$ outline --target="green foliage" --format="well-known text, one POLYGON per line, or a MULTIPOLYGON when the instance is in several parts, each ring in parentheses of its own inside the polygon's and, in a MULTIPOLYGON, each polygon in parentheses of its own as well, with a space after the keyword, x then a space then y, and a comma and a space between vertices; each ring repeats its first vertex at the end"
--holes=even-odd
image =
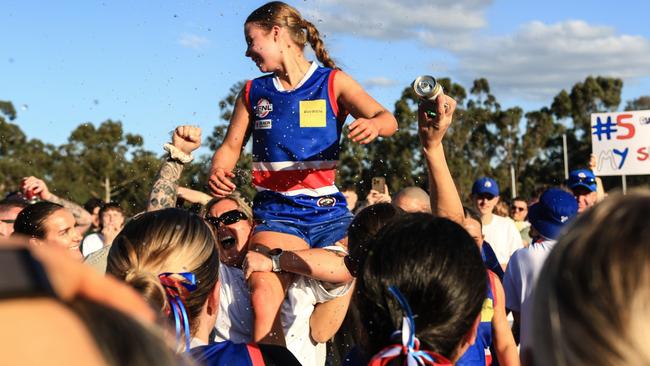
POLYGON ((124 133, 121 122, 108 120, 96 127, 90 123, 82 124, 72 131, 67 143, 59 147, 56 158, 51 170, 52 182, 50 188, 55 192, 76 202, 82 203, 93 197, 120 203, 122 207, 132 213, 142 211, 146 206, 146 201, 154 177, 161 163, 155 154, 142 148, 143 140, 141 136, 124 133))
POLYGON ((625 108, 626 111, 645 110, 650 110, 650 96, 642 96, 638 98, 633 100, 628 101, 625 108))
POLYGON ((0 101, 0 113, 3 115, 0 115, 0 120, 4 121, 4 116, 6 116, 9 120, 13 121, 16 117, 16 112, 15 107, 14 107, 12 102, 8 101, 0 101))
POLYGON ((31 175, 43 175, 49 172, 56 152, 54 146, 42 142, 36 139, 28 139, 18 125, 9 122, 6 120, 13 121, 16 117, 16 112, 12 102, 0 101, 0 193, 18 189, 18 184, 23 177, 31 175))
MULTIPOLYGON (((546 107, 526 113, 518 106, 503 110, 496 97, 492 95, 489 83, 485 78, 474 80, 469 96, 464 88, 447 78, 438 79, 447 94, 453 97, 458 103, 453 123, 446 136, 444 145, 448 164, 461 195, 467 198, 474 180, 482 175, 489 175, 501 182, 502 194, 505 198, 511 195, 510 178, 510 167, 514 167, 518 195, 529 195, 539 186, 561 184, 564 180, 562 154, 562 134, 567 133, 570 156, 570 168, 576 168, 587 164, 591 147, 589 138, 590 114, 594 112, 615 110, 620 103, 621 79, 598 77, 589 77, 583 82, 577 83, 568 94, 564 89, 553 100, 550 108, 546 107)), ((408 85, 394 107, 394 114, 398 122, 399 131, 389 139, 379 139, 365 148, 343 141, 338 184, 357 182, 357 189, 362 196, 366 194, 371 176, 386 176, 391 192, 396 192, 407 186, 415 185, 427 188, 426 175, 416 135, 417 119, 417 99, 408 85)), ((648 108, 648 98, 633 102, 648 108)))
MULTIPOLYGON (((510 166, 514 168, 517 179, 517 190, 520 195, 529 195, 540 185, 559 185, 564 179, 562 152, 562 135, 567 134, 571 169, 586 166, 591 148, 590 137, 590 114, 596 112, 615 111, 621 103, 622 83, 620 79, 591 76, 573 86, 570 92, 562 90, 552 100, 550 106, 526 112, 517 106, 503 110, 485 78, 475 80, 468 93, 464 87, 447 78, 438 79, 447 93, 458 102, 454 120, 445 138, 444 145, 448 164, 462 197, 467 198, 473 181, 481 175, 493 175, 501 184, 502 196, 510 197, 510 166)), ((54 193, 81 203, 94 196, 119 202, 132 213, 144 209, 151 185, 160 163, 157 154, 143 149, 143 137, 124 132, 120 121, 107 120, 97 126, 85 122, 71 132, 67 143, 57 146, 27 138, 18 125, 11 123, 17 117, 13 103, 0 100, 0 194, 17 189, 21 177, 32 175, 45 179, 54 193)), ((389 138, 380 138, 368 145, 358 145, 343 136, 337 181, 339 185, 355 185, 361 197, 365 197, 373 176, 385 176, 392 194, 408 186, 428 187, 425 168, 417 135, 417 97, 408 85, 394 105, 394 114, 398 122, 398 131, 389 138)), ((205 143, 213 152, 222 144, 238 94, 244 86, 244 81, 232 86, 220 105, 222 121, 216 125, 205 143)), ((203 156, 185 167, 180 185, 205 191, 210 167, 210 156, 203 156)), ((252 198, 255 193, 250 181, 251 155, 246 148, 242 153, 237 165, 235 182, 245 196, 252 198)), ((626 110, 650 109, 650 95, 627 101, 626 110)), ((627 177, 630 186, 650 183, 650 176, 627 177)), ((620 178, 604 178, 606 189, 620 185, 620 178)))

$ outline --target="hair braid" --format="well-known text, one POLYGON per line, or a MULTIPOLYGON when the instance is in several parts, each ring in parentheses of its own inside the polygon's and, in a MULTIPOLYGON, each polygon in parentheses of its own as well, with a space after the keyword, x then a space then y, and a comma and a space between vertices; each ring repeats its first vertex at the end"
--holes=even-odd
POLYGON ((306 31, 307 35, 307 40, 311 46, 315 53, 318 60, 325 66, 334 69, 339 69, 336 65, 334 61, 330 58, 329 54, 325 48, 324 43, 320 38, 320 34, 316 27, 312 23, 307 20, 303 19, 301 24, 306 31))

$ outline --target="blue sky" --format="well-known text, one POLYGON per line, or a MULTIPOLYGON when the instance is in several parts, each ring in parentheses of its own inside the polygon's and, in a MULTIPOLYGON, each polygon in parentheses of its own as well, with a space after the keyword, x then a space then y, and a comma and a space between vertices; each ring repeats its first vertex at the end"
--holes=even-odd
MULTIPOLYGON (((63 144, 72 129, 84 122, 98 124, 106 119, 121 120, 126 131, 141 134, 148 149, 158 151, 176 124, 200 125, 207 135, 220 120, 218 104, 233 83, 260 75, 254 64, 244 57, 243 21, 262 1, 108 1, 23 1, 4 2, 0 16, 0 100, 11 100, 19 111, 16 121, 29 137, 56 144, 63 144)), ((620 77, 625 81, 623 101, 650 93, 650 28, 647 24, 650 2, 621 0, 615 2, 576 0, 533 2, 529 1, 451 0, 303 0, 291 2, 326 35, 325 44, 342 68, 365 86, 373 96, 390 110, 404 87, 420 73, 447 76, 469 88, 473 79, 484 76, 490 81, 493 92, 504 106, 519 105, 529 110, 549 104, 554 94, 591 74, 620 77)))

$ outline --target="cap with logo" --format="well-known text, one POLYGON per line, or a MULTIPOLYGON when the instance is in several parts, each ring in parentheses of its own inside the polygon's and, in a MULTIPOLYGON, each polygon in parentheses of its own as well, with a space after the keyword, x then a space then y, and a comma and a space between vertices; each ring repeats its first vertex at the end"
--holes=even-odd
POLYGON ((490 194, 493 196, 499 196, 499 186, 497 182, 493 179, 489 177, 484 177, 477 179, 474 183, 472 187, 472 194, 475 195, 486 194, 490 194))
POLYGON ((579 169, 571 171, 571 172, 567 181, 567 186, 572 190, 578 187, 584 187, 592 192, 596 192, 596 178, 592 171, 588 169, 579 169))
POLYGON ((528 219, 532 227, 536 230, 543 236, 549 239, 557 239, 564 225, 572 219, 577 214, 578 206, 577 202, 573 195, 563 190, 556 188, 550 188, 541 195, 540 200, 529 208, 528 219))

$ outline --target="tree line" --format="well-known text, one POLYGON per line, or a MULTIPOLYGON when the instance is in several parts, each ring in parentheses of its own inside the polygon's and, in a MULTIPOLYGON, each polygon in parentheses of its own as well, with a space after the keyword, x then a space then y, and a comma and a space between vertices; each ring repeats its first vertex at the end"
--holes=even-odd
MULTIPOLYGON (((561 184, 564 179, 562 151, 562 134, 567 136, 570 169, 586 167, 591 149, 590 113, 613 112, 621 108, 622 79, 591 76, 554 96, 549 106, 526 112, 520 107, 503 108, 491 91, 488 81, 484 78, 475 80, 469 90, 447 78, 439 79, 446 92, 458 101, 456 113, 444 145, 449 167, 464 198, 469 194, 473 180, 482 175, 492 176, 500 182, 503 197, 510 197, 510 172, 514 169, 518 194, 528 196, 539 186, 561 184)), ((54 192, 77 202, 83 202, 93 197, 117 202, 132 214, 144 209, 151 185, 159 166, 160 153, 145 150, 142 136, 124 131, 122 122, 108 119, 97 126, 85 122, 73 130, 64 144, 57 146, 26 136, 19 126, 12 123, 18 115, 11 101, 0 101, 0 195, 16 190, 22 177, 32 175, 43 178, 54 192)), ((417 98, 410 86, 406 86, 392 109, 400 129, 390 138, 380 139, 366 146, 351 143, 343 137, 337 184, 349 186, 354 185, 362 197, 369 189, 372 176, 384 176, 392 193, 409 186, 427 187, 425 166, 417 136, 417 98)), ((224 99, 220 101, 221 117, 204 143, 213 152, 223 139, 236 97, 242 86, 241 82, 232 86, 224 99)), ((204 190, 208 175, 210 155, 202 155, 185 168, 181 184, 196 189, 204 190)), ((236 170, 236 183, 249 198, 255 191, 250 184, 251 155, 247 150, 242 154, 236 170)), ((650 96, 642 96, 626 102, 624 110, 650 110, 650 96)), ((650 185, 649 176, 628 177, 628 185, 650 185)), ((608 176, 604 181, 607 190, 620 185, 620 179, 608 176)))

